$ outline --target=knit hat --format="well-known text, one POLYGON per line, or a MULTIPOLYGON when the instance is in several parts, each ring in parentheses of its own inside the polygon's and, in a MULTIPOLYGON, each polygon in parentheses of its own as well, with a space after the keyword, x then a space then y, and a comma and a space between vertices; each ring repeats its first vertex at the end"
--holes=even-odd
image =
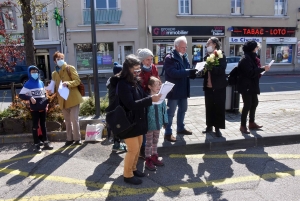
POLYGON ((246 52, 253 52, 253 51, 258 45, 256 41, 252 40, 250 41, 246 41, 248 42, 244 43, 243 47, 243 51, 246 52))
POLYGON ((137 51, 137 55, 141 61, 144 61, 147 57, 151 56, 154 57, 152 51, 147 48, 143 48, 145 49, 138 49, 137 51))

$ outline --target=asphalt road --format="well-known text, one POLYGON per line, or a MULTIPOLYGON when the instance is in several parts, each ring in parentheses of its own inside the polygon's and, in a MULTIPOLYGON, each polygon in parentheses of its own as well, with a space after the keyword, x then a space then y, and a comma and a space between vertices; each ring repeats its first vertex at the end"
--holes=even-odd
MULTIPOLYGON (((274 92, 287 91, 300 90, 300 80, 299 82, 300 75, 271 75, 269 76, 265 74, 261 79, 260 81, 260 85, 261 93, 268 92, 274 92)), ((196 78, 195 80, 191 80, 191 97, 203 96, 203 92, 202 88, 203 82, 203 78, 196 78)), ((2 104, 2 108, 6 108, 11 102, 11 93, 10 89, 1 89, 0 92, 0 109, 1 111, 1 106, 2 104)), ((100 97, 102 97, 106 95, 107 91, 106 85, 107 79, 102 78, 100 79, 99 80, 99 85, 100 97)), ((86 95, 88 96, 87 84, 85 88, 86 90, 86 95)), ((17 89, 17 94, 20 90, 21 89, 17 89)))
POLYGON ((260 201, 275 200, 285 200, 294 201, 299 200, 300 165, 299 144, 270 147, 259 147, 236 150, 201 153, 192 153, 188 155, 174 154, 168 155, 160 153, 165 164, 164 168, 160 166, 157 171, 153 172, 144 169, 143 161, 139 160, 137 169, 144 170, 147 176, 143 179, 143 184, 138 186, 125 184, 122 178, 124 153, 111 153, 111 146, 103 143, 87 144, 75 147, 63 148, 63 143, 54 143, 55 151, 45 151, 40 154, 33 154, 31 144, 22 144, 0 145, 0 184, 1 190, 0 201, 25 200, 79 200, 183 200, 187 201, 194 200, 220 200, 225 201, 256 200, 260 201))

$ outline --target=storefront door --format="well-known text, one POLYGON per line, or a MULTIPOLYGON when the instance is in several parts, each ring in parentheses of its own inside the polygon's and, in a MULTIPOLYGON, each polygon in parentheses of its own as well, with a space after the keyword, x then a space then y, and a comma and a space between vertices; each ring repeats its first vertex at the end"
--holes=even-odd
POLYGON ((118 61, 119 64, 122 64, 125 60, 126 56, 130 54, 134 54, 134 52, 133 43, 119 43, 118 61))
POLYGON ((193 43, 192 48, 192 62, 193 68, 198 62, 202 62, 204 57, 206 53, 206 49, 205 47, 206 43, 193 43))
POLYGON ((46 79, 49 79, 51 77, 50 73, 51 75, 51 70, 49 68, 50 65, 49 60, 49 53, 39 53, 35 54, 35 61, 36 65, 39 69, 43 71, 44 75, 45 80, 46 79))

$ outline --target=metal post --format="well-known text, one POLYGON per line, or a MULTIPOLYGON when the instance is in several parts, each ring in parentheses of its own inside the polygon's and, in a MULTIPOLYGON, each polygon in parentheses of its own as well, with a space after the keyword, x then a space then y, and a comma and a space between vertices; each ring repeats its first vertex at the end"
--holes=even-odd
POLYGON ((96 37, 95 18, 95 0, 90 0, 91 6, 91 26, 92 44, 92 48, 93 66, 93 71, 94 85, 94 89, 95 107, 96 111, 95 112, 95 116, 94 118, 96 119, 100 117, 100 106, 99 87, 98 75, 97 58, 97 44, 96 37))
POLYGON ((88 87, 89 97, 92 97, 91 84, 91 80, 90 75, 86 75, 87 77, 87 81, 88 87))

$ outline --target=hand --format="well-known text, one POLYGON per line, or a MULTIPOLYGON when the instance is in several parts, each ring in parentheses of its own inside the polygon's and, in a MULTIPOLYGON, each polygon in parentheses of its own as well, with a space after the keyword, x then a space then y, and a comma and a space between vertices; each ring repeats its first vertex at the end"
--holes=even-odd
POLYGON ((46 90, 47 94, 50 95, 52 94, 51 90, 46 90))
POLYGON ((68 87, 68 82, 64 82, 62 83, 63 87, 68 87))
POLYGON ((151 96, 152 100, 152 102, 158 102, 160 99, 162 95, 163 94, 156 94, 151 96))
POLYGON ((45 109, 46 112, 48 112, 48 108, 49 104, 48 103, 45 109))
POLYGON ((31 96, 30 100, 32 104, 36 104, 36 100, 32 97, 31 96))
POLYGON ((196 74, 198 70, 196 69, 190 69, 189 72, 189 77, 192 77, 190 78, 195 77, 196 77, 196 74))
POLYGON ((265 71, 269 71, 270 70, 270 66, 269 65, 265 65, 264 67, 265 71))

